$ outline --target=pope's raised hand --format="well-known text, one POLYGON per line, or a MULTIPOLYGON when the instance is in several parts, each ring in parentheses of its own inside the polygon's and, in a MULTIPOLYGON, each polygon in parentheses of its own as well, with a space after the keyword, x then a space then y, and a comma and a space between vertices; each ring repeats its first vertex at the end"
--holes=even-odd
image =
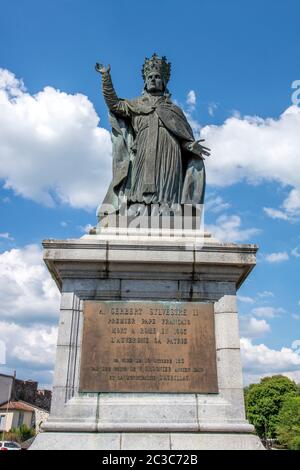
POLYGON ((96 63, 95 68, 97 72, 102 74, 107 73, 109 73, 111 68, 109 64, 106 68, 103 64, 99 63, 96 63))

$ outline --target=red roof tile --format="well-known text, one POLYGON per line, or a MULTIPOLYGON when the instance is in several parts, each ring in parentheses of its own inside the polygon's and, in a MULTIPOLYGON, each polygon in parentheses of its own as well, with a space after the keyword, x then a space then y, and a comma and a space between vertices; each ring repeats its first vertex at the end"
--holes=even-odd
POLYGON ((30 411, 34 411, 34 407, 24 402, 12 401, 10 401, 10 402, 2 404, 0 407, 1 410, 11 410, 30 411))

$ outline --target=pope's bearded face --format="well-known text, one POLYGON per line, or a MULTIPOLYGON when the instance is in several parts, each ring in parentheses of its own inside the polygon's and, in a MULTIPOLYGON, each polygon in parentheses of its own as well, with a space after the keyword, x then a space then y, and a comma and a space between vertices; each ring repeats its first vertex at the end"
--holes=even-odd
POLYGON ((148 92, 162 92, 164 88, 164 86, 162 78, 160 73, 156 71, 153 71, 148 74, 146 78, 146 88, 148 92))

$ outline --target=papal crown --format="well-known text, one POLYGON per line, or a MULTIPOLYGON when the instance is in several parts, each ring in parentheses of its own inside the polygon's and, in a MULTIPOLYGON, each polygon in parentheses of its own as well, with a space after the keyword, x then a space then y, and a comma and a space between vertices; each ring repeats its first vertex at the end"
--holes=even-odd
POLYGON ((146 78, 149 73, 154 71, 158 71, 161 75, 166 85, 170 78, 171 63, 168 63, 165 56, 162 56, 160 59, 155 52, 150 59, 146 58, 143 66, 142 71, 143 80, 145 81, 146 78))

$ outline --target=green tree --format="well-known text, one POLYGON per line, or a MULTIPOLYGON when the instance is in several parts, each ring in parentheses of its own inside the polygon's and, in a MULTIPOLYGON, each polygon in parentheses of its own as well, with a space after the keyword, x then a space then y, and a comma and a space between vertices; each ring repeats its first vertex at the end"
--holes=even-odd
POLYGON ((278 418, 278 423, 276 429, 277 434, 279 442, 285 445, 289 449, 296 450, 300 450, 300 396, 286 398, 279 413, 278 418))
POLYGON ((285 399, 290 396, 296 396, 298 391, 295 382, 284 376, 280 375, 274 375, 276 376, 262 378, 259 384, 251 384, 245 391, 245 402, 247 418, 255 427, 256 433, 262 438, 276 438, 276 427, 278 423, 278 416, 285 399))

